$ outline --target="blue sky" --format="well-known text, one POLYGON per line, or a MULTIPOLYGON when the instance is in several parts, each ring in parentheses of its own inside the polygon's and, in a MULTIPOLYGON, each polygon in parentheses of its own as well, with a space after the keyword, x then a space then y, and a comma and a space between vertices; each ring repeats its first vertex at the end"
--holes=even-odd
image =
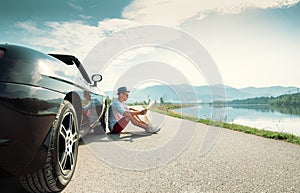
POLYGON ((95 0, 74 1, 70 0, 68 1, 54 0, 48 1, 28 0, 24 1, 8 0, 2 0, 0 9, 1 13, 1 16, 5 18, 2 23, 8 24, 12 24, 12 22, 21 21, 34 20, 38 22, 53 21, 65 21, 86 19, 90 23, 96 25, 98 21, 102 20, 106 18, 110 18, 121 17, 122 10, 125 6, 129 4, 130 0, 103 0, 99 1, 95 0))
MULTIPOLYGON (((120 1, 114 0, 74 0, 64 1, 58 0, 46 1, 28 0, 24 1, 8 0, 2 0, 0 8, 1 23, 0 28, 0 43, 7 43, 25 45, 46 52, 51 52, 73 54, 83 60, 90 50, 102 40, 114 33, 132 27, 141 26, 147 24, 165 26, 184 31, 199 41, 207 50, 215 62, 222 76, 224 84, 239 88, 251 86, 259 87, 280 85, 285 86, 295 86, 300 87, 300 79, 298 73, 300 69, 300 10, 299 0, 271 0, 267 1, 253 0, 229 0, 222 4, 215 0, 210 1, 176 0, 157 0, 153 1, 139 0, 124 0, 120 1)), ((170 58, 169 63, 177 63, 171 59, 176 58, 175 54, 167 51, 148 49, 134 50, 118 58, 114 65, 119 67, 120 63, 139 62, 139 55, 149 59, 154 58, 158 60, 164 58, 170 58)), ((205 84, 205 77, 200 80, 193 76, 195 84, 205 84)), ((112 66, 107 75, 113 77, 118 76, 112 66)), ((178 56, 176 61, 181 61, 181 66, 186 62, 178 56)), ((107 83, 106 90, 114 86, 107 83)), ((188 68, 185 74, 189 73, 188 68)))
POLYGON ((98 1, 98 0, 70 1, 53 0, 49 1, 29 0, 24 1, 8 0, 2 0, 0 8, 1 24, 0 29, 0 42, 5 42, 23 44, 28 44, 20 39, 23 39, 22 29, 18 28, 16 23, 25 22, 33 22, 37 24, 39 28, 43 28, 45 22, 60 22, 79 21, 83 21, 91 25, 97 26, 98 22, 107 18, 116 18, 121 17, 122 9, 131 1, 127 0, 118 1, 120 0, 104 0, 98 1))

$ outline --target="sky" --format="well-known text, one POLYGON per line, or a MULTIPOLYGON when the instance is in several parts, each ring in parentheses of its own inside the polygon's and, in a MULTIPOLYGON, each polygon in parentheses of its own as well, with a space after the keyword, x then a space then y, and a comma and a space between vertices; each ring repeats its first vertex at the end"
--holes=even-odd
MULTIPOLYGON (((300 87, 300 80, 299 76, 300 66, 300 7, 299 0, 228 0, 224 1, 214 0, 209 1, 199 0, 154 0, 150 1, 142 0, 56 0, 48 1, 28 0, 24 1, 8 0, 2 0, 0 8, 1 23, 0 28, 0 43, 16 44, 30 47, 46 53, 59 53, 76 55, 81 61, 90 61, 91 53, 97 46, 113 36, 129 29, 149 25, 161 26, 187 35, 202 46, 213 61, 218 71, 214 74, 221 77, 223 84, 237 88, 251 87, 282 86, 295 86, 300 87)), ((90 73, 102 73, 104 78, 102 84, 104 90, 111 90, 120 82, 120 78, 136 65, 151 61, 176 69, 191 85, 206 85, 209 78, 205 70, 197 68, 197 64, 193 63, 193 59, 178 50, 154 45, 140 45, 136 47, 132 46, 120 51, 113 56, 108 64, 98 64, 86 65, 90 73)), ((168 84, 180 84, 183 79, 170 76, 168 84)), ((139 75, 140 82, 135 85, 151 85, 151 80, 142 80, 143 75, 139 75)), ((154 29, 153 34, 148 34, 148 39, 159 36, 154 29)), ((182 47, 189 48, 190 44, 182 42, 182 47)), ((121 46, 116 41, 114 47, 121 46)), ((164 34, 167 40, 169 34, 164 34)))

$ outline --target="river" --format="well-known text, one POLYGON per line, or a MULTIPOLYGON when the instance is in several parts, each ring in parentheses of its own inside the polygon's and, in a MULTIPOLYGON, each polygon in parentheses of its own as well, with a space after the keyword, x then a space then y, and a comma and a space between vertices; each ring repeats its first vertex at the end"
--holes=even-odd
POLYGON ((289 133, 294 134, 300 137, 300 107, 271 107, 267 105, 258 105, 252 106, 248 105, 238 106, 214 107, 207 105, 197 105, 199 106, 188 107, 179 109, 175 109, 176 112, 185 114, 193 116, 204 119, 224 120, 225 122, 243 125, 260 129, 289 133))

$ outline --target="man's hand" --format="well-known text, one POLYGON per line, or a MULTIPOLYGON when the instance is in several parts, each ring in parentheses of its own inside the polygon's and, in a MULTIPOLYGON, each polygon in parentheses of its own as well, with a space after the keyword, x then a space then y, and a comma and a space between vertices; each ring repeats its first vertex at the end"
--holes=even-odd
POLYGON ((147 109, 142 110, 140 111, 140 115, 145 115, 147 113, 147 109))

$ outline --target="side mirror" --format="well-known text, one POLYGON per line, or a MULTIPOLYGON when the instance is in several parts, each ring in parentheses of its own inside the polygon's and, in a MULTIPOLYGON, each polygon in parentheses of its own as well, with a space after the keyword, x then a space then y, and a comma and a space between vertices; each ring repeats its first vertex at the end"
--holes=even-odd
POLYGON ((95 75, 91 75, 93 76, 91 77, 93 82, 94 82, 93 86, 96 87, 98 82, 100 82, 102 80, 102 76, 99 74, 93 74, 95 75))

